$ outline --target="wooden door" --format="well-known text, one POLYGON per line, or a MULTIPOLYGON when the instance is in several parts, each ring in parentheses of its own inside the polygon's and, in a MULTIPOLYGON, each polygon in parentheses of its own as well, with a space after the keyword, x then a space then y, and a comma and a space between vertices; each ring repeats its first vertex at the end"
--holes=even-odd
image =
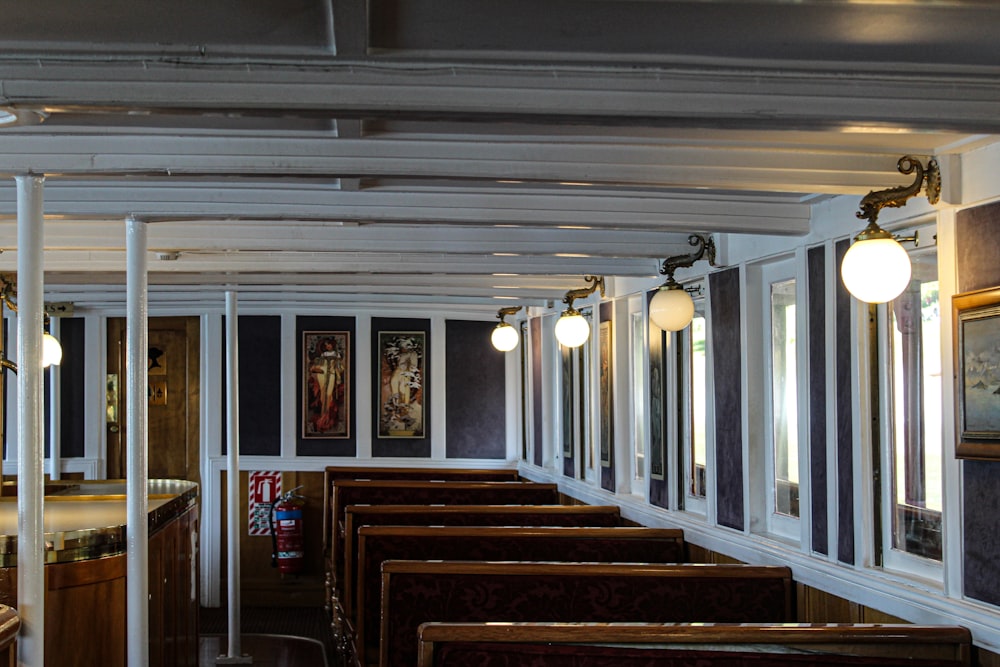
MULTIPOLYGON (((148 319, 148 351, 147 360, 148 382, 148 478, 185 479, 200 483, 199 466, 199 344, 200 328, 198 317, 157 317, 148 319)), ((109 409, 108 425, 107 478, 124 478, 126 474, 126 416, 125 377, 126 323, 124 318, 108 319, 108 350, 109 402, 114 402, 112 387, 117 384, 117 400, 114 409, 109 409)))

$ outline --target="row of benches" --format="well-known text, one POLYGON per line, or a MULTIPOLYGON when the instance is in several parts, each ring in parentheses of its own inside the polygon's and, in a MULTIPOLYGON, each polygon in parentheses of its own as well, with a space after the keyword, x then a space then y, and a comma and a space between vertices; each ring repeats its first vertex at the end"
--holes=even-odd
MULTIPOLYGON (((538 664, 553 665, 688 665, 692 655, 757 654, 740 648, 770 638, 782 645, 783 663, 742 656, 726 662, 707 662, 700 656, 698 665, 831 664, 830 655, 846 651, 824 646, 855 633, 858 647, 878 648, 878 660, 902 657, 896 642, 873 640, 872 626, 785 626, 795 620, 793 582, 788 567, 688 564, 681 531, 622 526, 618 508, 561 505, 555 486, 516 481, 460 481, 461 471, 392 470, 393 479, 381 478, 381 470, 328 468, 328 582, 335 623, 355 664, 387 667, 538 664), (681 652, 674 638, 686 635, 692 627, 703 627, 681 652), (730 625, 702 625, 742 623, 738 641, 733 640, 730 625), (730 650, 706 649, 722 641, 730 650), (816 644, 804 654, 801 643, 816 644), (810 652, 819 646, 825 658, 810 652), (698 626, 676 624, 697 620, 698 626)), ((910 645, 927 639, 935 649, 917 651, 908 657, 937 661, 913 663, 927 667, 969 665, 970 639, 967 630, 948 628, 947 632, 913 626, 876 626, 896 637, 917 635, 910 645)), ((484 471, 464 471, 473 478, 484 471)))

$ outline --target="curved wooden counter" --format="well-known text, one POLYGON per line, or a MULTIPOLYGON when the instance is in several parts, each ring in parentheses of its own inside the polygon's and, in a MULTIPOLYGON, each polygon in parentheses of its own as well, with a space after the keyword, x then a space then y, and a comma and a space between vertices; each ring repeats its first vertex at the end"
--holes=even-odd
POLYGON ((20 625, 20 618, 14 608, 4 605, 0 605, 0 665, 14 665, 16 658, 16 640, 20 625))
MULTIPOLYGON (((71 482, 49 491, 45 499, 46 556, 45 641, 45 663, 54 667, 124 666, 126 662, 126 578, 125 483, 121 481, 71 482)), ((175 480, 151 480, 149 484, 149 571, 150 665, 198 665, 197 484, 175 480)), ((6 495, 0 501, 0 544, 0 603, 16 607, 16 500, 6 495)))

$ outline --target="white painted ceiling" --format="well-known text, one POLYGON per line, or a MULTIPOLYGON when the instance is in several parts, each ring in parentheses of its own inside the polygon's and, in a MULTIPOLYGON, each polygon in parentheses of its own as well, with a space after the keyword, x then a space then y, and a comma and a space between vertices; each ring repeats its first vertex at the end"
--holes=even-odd
MULTIPOLYGON (((664 257, 687 252, 690 232, 802 235, 809 231, 810 204, 832 195, 858 195, 910 181, 894 170, 901 155, 935 156, 957 172, 964 154, 1000 139, 1000 4, 990 0, 417 0, 100 0, 6 0, 0 13, 0 105, 20 118, 0 131, 0 271, 15 270, 17 251, 15 174, 45 174, 45 281, 49 298, 89 301, 124 299, 126 217, 149 221, 151 304, 220 304, 224 288, 238 288, 242 303, 275 302, 361 307, 367 303, 442 304, 475 312, 557 301, 588 274, 654 277, 664 257)), ((945 195, 961 205, 961 189, 953 182, 945 195)), ((845 236, 862 225, 846 219, 845 236)))

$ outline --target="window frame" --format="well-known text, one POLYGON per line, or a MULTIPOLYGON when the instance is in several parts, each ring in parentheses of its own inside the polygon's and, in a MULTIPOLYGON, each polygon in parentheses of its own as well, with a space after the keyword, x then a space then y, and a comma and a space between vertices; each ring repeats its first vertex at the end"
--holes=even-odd
POLYGON ((648 432, 646 427, 648 398, 648 347, 647 342, 648 320, 640 298, 634 298, 629 301, 628 319, 629 323, 629 413, 632 417, 629 421, 629 494, 645 498, 646 494, 647 465, 646 458, 648 432))
POLYGON ((711 410, 707 379, 711 370, 708 308, 707 299, 700 297, 695 299, 695 314, 693 319, 700 317, 704 319, 705 335, 705 374, 706 380, 704 401, 705 409, 703 429, 705 437, 705 456, 703 488, 704 494, 700 496, 691 494, 693 463, 693 385, 692 324, 678 333, 679 415, 678 425, 679 455, 680 462, 679 473, 681 508, 687 511, 703 517, 707 516, 710 480, 710 459, 712 431, 709 427, 711 410))
MULTIPOLYGON (((938 561, 894 547, 895 484, 896 480, 895 439, 896 424, 894 395, 893 319, 887 304, 877 306, 876 345, 878 359, 886 361, 878 363, 877 376, 879 399, 879 500, 876 509, 881 519, 877 522, 880 532, 876 543, 881 545, 879 560, 884 571, 899 575, 915 577, 942 586, 945 572, 944 562, 947 552, 942 543, 942 560, 938 561)), ((918 230, 920 239, 929 239, 920 246, 906 249, 910 257, 933 253, 937 255, 938 248, 935 239, 936 225, 932 224, 918 230)), ((941 432, 941 497, 943 506, 946 491, 945 434, 941 432)), ((939 312, 939 328, 944 321, 940 311, 943 295, 941 291, 940 260, 938 256, 939 312)), ((947 389, 942 383, 941 397, 941 423, 944 424, 947 389)), ((943 374, 945 361, 941 347, 944 343, 943 330, 938 350, 943 374)), ((944 541, 946 513, 942 505, 941 514, 941 534, 944 541)))
POLYGON ((759 284, 760 294, 759 315, 761 319, 760 336, 757 347, 762 352, 762 395, 759 431, 762 441, 763 469, 762 497, 758 502, 763 532, 767 535, 802 544, 807 531, 809 457, 807 412, 803 408, 808 405, 806 393, 808 384, 804 374, 808 367, 805 314, 806 309, 802 308, 805 282, 802 277, 801 262, 794 256, 786 256, 759 266, 759 284), (795 372, 796 386, 793 394, 796 413, 795 433, 797 443, 798 501, 799 515, 793 516, 777 513, 775 499, 776 488, 774 454, 773 371, 772 332, 772 285, 794 280, 795 288, 795 372))

